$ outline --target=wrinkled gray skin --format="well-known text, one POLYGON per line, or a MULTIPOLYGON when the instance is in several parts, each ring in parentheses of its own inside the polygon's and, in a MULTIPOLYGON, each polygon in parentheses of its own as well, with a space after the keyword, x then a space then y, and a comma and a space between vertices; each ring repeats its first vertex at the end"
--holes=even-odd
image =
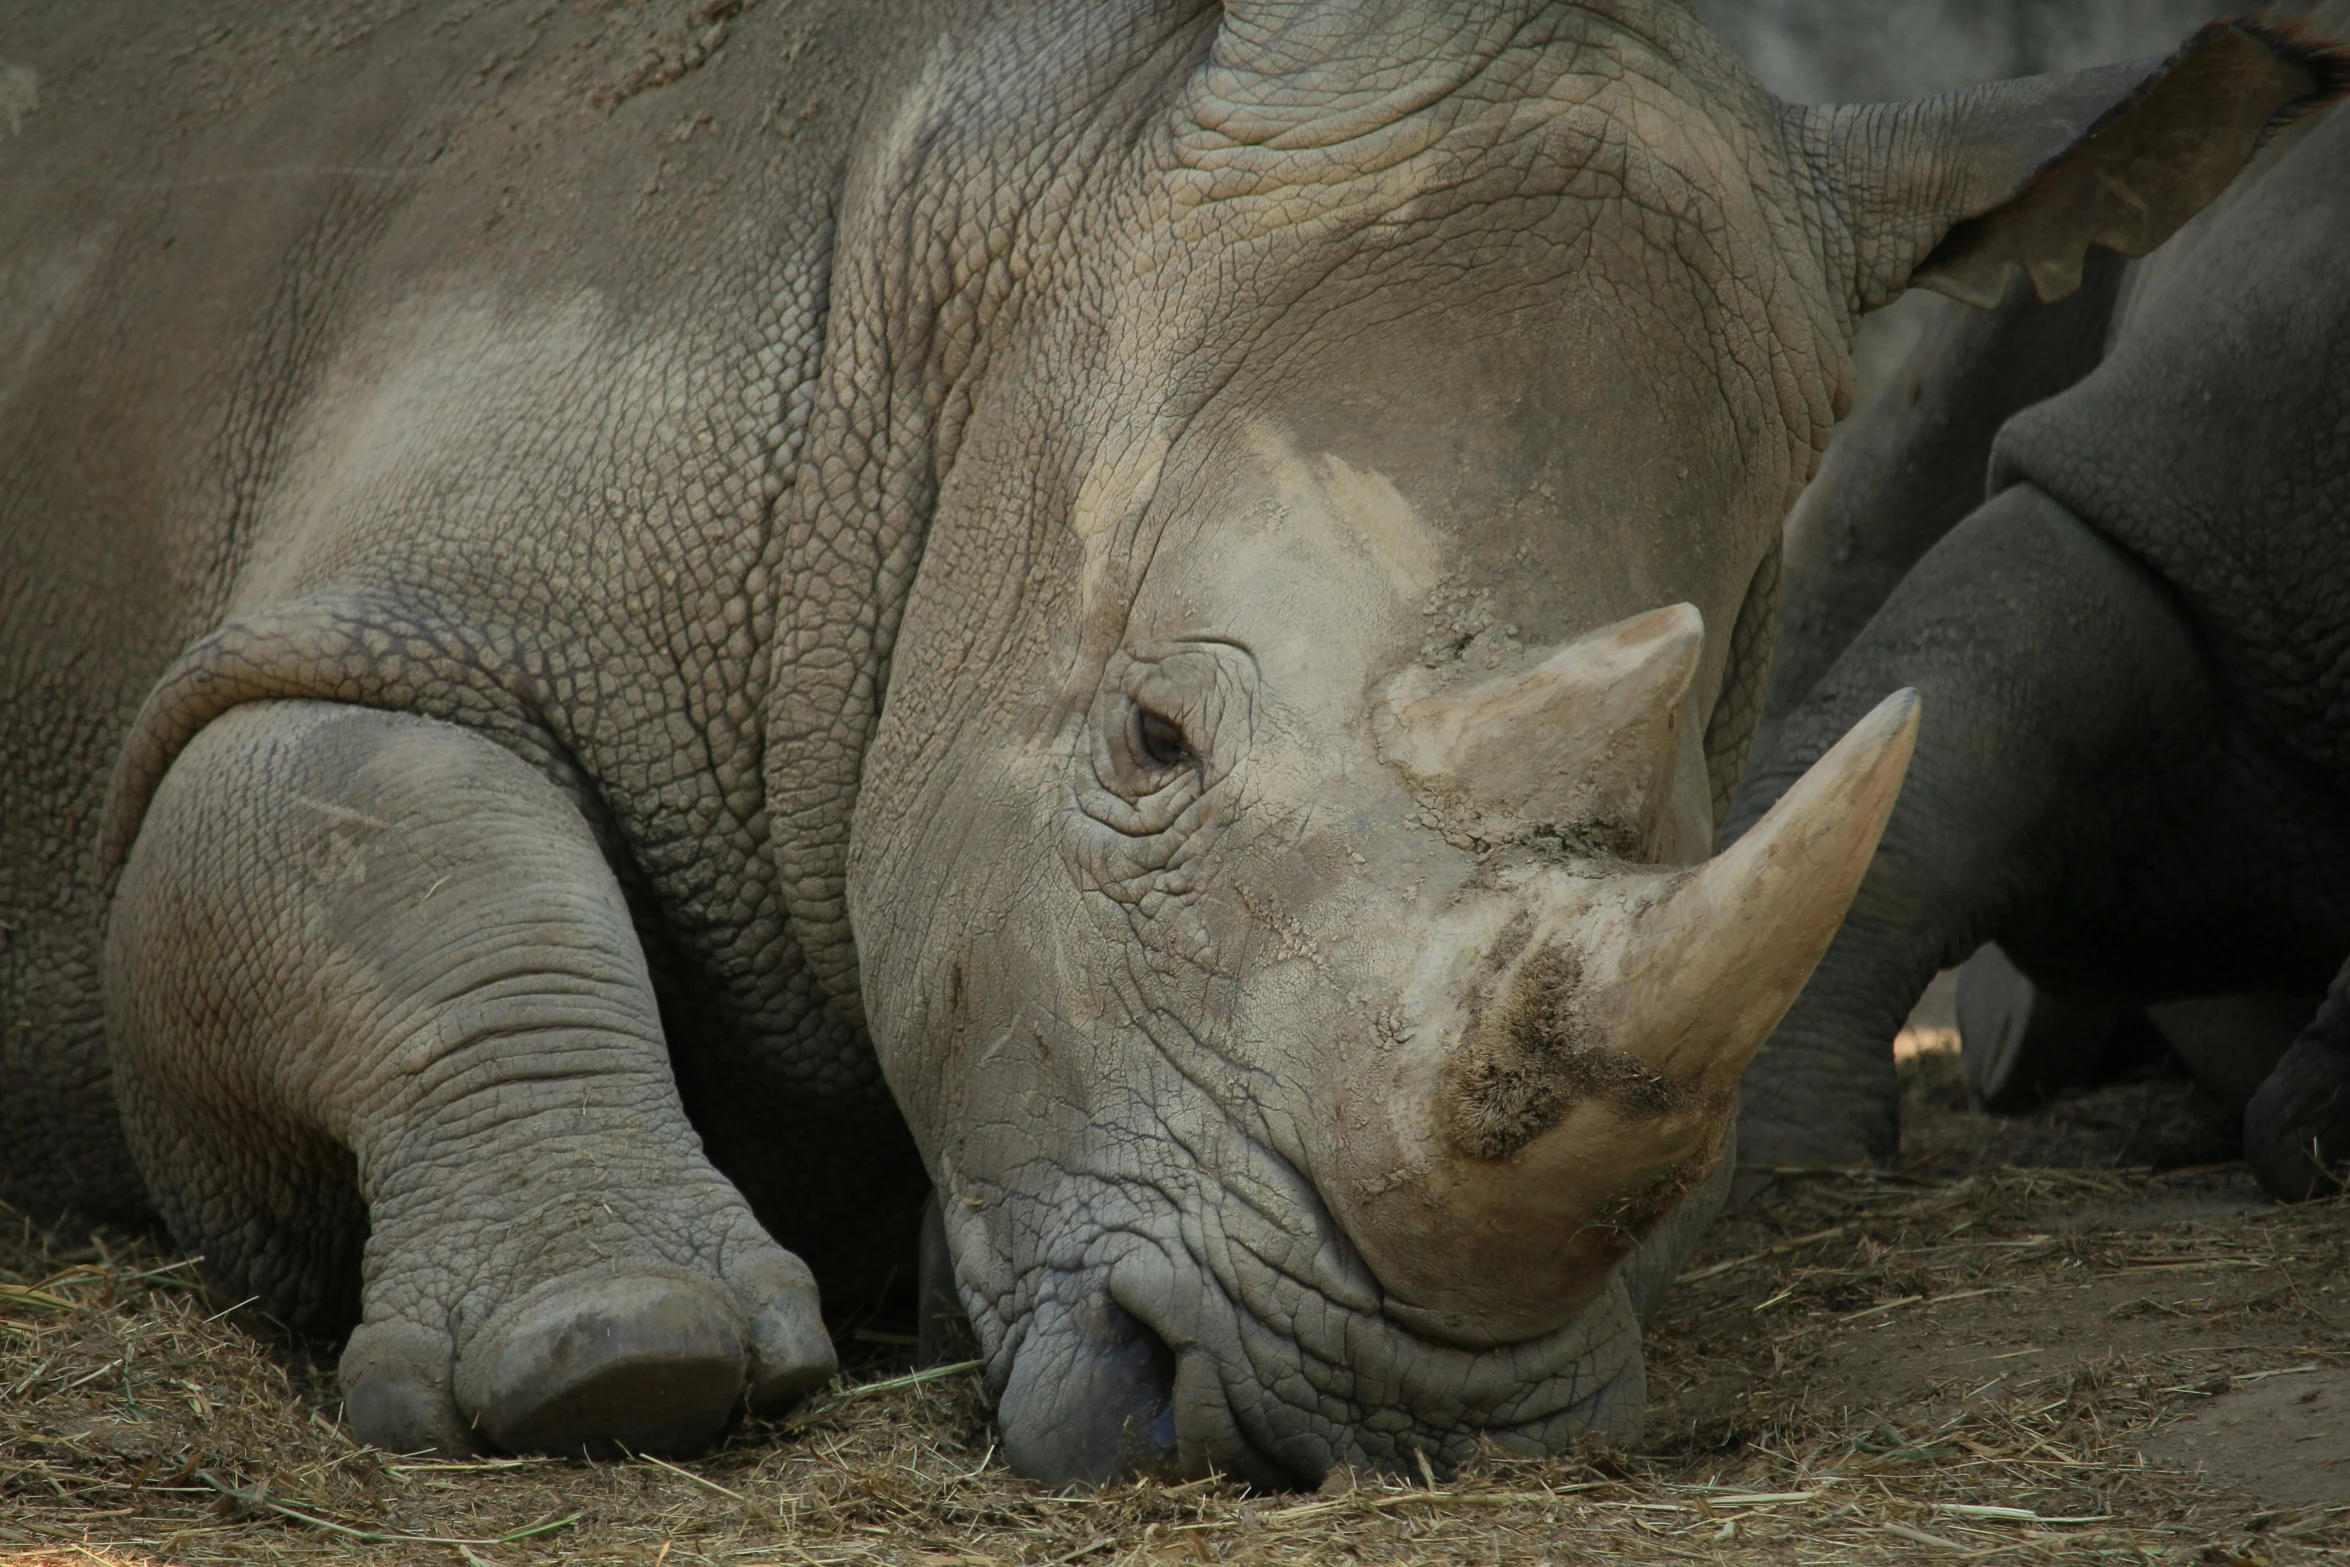
MULTIPOLYGON (((2069 301, 2042 307, 2020 286, 1997 312, 1942 322, 1882 396, 1855 418, 1789 526, 1789 611, 1757 759, 1724 831, 1738 833, 1883 682, 1915 684, 1935 714, 1863 891, 1821 968, 1745 1078, 1741 1157, 1753 1165, 1837 1164, 1890 1157, 1897 1133, 1889 1039, 1930 975, 1992 939, 2058 1004, 2099 1010, 2246 991, 2333 995, 2250 1100, 2246 1156, 2271 1192, 2295 1198, 2329 1187, 2350 1144, 2350 1009, 2338 968, 2349 945, 2350 768, 2339 666, 2350 631, 2349 475, 2342 432, 2350 411, 2350 287, 2339 261, 2350 240, 2350 118, 2337 111, 2287 134, 2230 194, 2155 255, 2125 268, 2107 257, 2069 301)), ((2214 1081, 2268 1070, 2261 1060, 2197 1062, 2214 1081)))
MULTIPOLYGON (((1845 400, 1850 334, 1963 219, 2001 213, 2147 70, 1831 117, 1783 112, 1677 4, 1578 7, 798 6, 691 12, 67 4, 0 12, 0 628, 0 1191, 31 1208, 162 1220, 221 1280, 304 1329, 352 1332, 342 1364, 353 1428, 393 1448, 682 1446, 795 1397, 832 1368, 815 1288, 854 1305, 903 1261, 930 1181, 1016 1466, 1046 1478, 1100 1477, 1129 1462, 1309 1483, 1333 1462, 1460 1458, 1482 1433, 1524 1450, 1635 1428, 1643 1402, 1636 1314, 1704 1218, 1734 1074, 1819 947, 1744 968, 1718 998, 1644 979, 1672 1033, 1655 1069, 1598 1040, 1619 1088, 1556 1110, 1615 1128, 1620 1165, 1536 1125, 1519 1151, 1402 1156, 1455 1035, 1417 1023, 1529 977, 1527 886, 1670 908, 1645 860, 1701 854, 1757 711, 1777 530, 1845 400), (1677 601, 1711 626, 1680 711, 1623 715, 1675 739, 1649 812, 1481 842, 1407 784, 1374 735, 1381 690, 1486 668, 1677 601), (1477 1226, 1452 1225, 1430 1181, 1484 1194, 1477 1226)), ((1555 962, 1508 994, 1571 1019, 1611 999, 1555 962)), ((1896 702, 1869 755, 1881 812, 1915 711, 1896 702)), ((2190 108, 2229 121, 2244 138, 2283 100, 2190 108)), ((2059 268, 2086 242, 2033 221, 2059 268)), ((1775 951, 1770 918, 1725 938, 1775 951)), ((2168 164, 2130 188, 2160 206, 2168 164)))

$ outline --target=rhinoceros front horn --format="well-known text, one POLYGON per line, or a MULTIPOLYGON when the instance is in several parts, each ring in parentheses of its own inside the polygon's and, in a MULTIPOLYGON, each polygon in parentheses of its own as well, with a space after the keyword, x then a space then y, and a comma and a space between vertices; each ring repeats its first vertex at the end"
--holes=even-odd
POLYGON ((1705 1095, 1726 1091, 1795 999, 1826 951, 1863 878, 1898 796, 1914 745, 1921 704, 1914 689, 1889 696, 1814 764, 1752 829, 1717 856, 1666 881, 1658 900, 1609 924, 1585 970, 1606 997, 1614 1045, 1665 1079, 1705 1095))
POLYGON ((1756 826, 1730 848, 1698 866, 1671 871, 1630 869, 1608 878, 1557 881, 1532 938, 1492 983, 1440 1078, 1437 1124, 1464 1166, 1486 1166, 1468 1182, 1498 1199, 1512 1188, 1552 1223, 1572 1228, 1629 1186, 1656 1185, 1712 1156, 1737 1077, 1816 968, 1861 882, 1902 783, 1918 724, 1919 698, 1906 689, 1887 699, 1814 765, 1756 826))

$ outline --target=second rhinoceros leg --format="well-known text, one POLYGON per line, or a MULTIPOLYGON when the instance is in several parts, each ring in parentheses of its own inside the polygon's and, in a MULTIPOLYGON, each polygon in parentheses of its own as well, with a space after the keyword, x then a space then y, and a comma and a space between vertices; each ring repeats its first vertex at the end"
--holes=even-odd
POLYGON ((1897 1149, 1898 1084, 1889 1044, 1933 973, 2017 926, 2029 927, 2072 890, 2104 887, 2159 834, 2167 781, 2209 748, 2216 703, 2194 633, 2165 585, 2036 488, 2019 484, 1989 501, 1931 550, 1794 714, 1742 787, 1724 832, 1738 833, 1884 692, 1913 685, 1923 700, 1918 746, 1902 794, 1852 910, 1813 978, 1742 1079, 1741 1166, 1845 1165, 1888 1160, 1897 1149))
POLYGON ((2246 1162, 2271 1196, 2296 1201, 2340 1192, 2350 1179, 2350 965, 2344 965, 2316 1014, 2253 1094, 2244 1116, 2246 1162))
POLYGON ((766 1237, 737 1191, 709 1164, 677 1098, 651 984, 620 889, 573 801, 508 751, 469 731, 411 716, 291 700, 237 707, 201 730, 166 774, 140 830, 113 903, 107 947, 108 1018, 126 1124, 148 1182, 182 1243, 203 1253, 217 1278, 303 1328, 332 1329, 360 1317, 341 1364, 354 1432, 390 1449, 677 1447, 711 1439, 743 1408, 784 1403, 829 1374, 834 1363, 809 1270, 766 1237))

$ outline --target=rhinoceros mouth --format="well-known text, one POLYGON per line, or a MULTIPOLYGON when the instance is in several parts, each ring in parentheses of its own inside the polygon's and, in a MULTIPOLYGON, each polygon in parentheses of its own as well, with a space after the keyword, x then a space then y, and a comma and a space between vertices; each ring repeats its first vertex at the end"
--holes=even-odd
MULTIPOLYGON (((1644 1387, 1637 1327, 1622 1289, 1605 1291, 1573 1321, 1527 1341, 1472 1347, 1426 1335, 1397 1313, 1333 1219, 1303 1192, 1306 1180, 1274 1151, 1260 1148, 1259 1181, 1277 1169, 1294 1188, 1286 1205, 1227 1190, 1215 1204, 1158 1200, 1139 1212, 1131 1182, 1091 1181, 1109 1215, 1036 1228, 1038 1252, 1058 1260, 1027 1265, 993 1298, 966 1286, 961 1293, 987 1355, 1007 1457, 1018 1472, 1052 1483, 1103 1484, 1140 1473, 1192 1479, 1215 1472, 1278 1490, 1313 1486, 1338 1465, 1416 1474, 1422 1460, 1447 1468, 1468 1460, 1482 1441, 1527 1454, 1560 1451, 1588 1434, 1628 1440, 1639 1422, 1644 1387)), ((1066 1196, 1048 1206, 1071 1212, 1066 1196)))

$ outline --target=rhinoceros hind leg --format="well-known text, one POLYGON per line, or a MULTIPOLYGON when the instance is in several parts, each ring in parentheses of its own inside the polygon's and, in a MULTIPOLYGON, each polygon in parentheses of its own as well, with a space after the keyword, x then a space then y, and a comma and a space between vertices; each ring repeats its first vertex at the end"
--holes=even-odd
POLYGON ((1738 834, 1887 691, 1911 686, 1924 703, 1914 762, 1860 893, 1809 984, 1743 1076, 1740 1131, 1743 1196, 1774 1169, 1887 1162, 1897 1153, 1899 1088, 1890 1043, 1934 973, 1992 940, 2040 925, 2071 890, 2110 885, 2117 865, 2161 837, 2158 787, 2209 728, 2209 680, 2194 632, 2164 584, 2033 485, 2016 484, 1984 504, 1934 546, 1780 729, 1776 745, 1743 783, 1723 833, 1738 834))
POLYGON ((2281 1200, 2298 1201, 2342 1191, 2350 1174, 2350 966, 2344 968, 2315 1016, 2253 1094, 2244 1119, 2246 1161, 2264 1189, 2281 1200))
POLYGON ((739 1413, 788 1405, 834 1369, 811 1274, 763 1232, 741 1196, 708 1162, 678 1099, 650 981, 620 889, 575 804, 509 751, 467 730, 408 716, 309 701, 237 707, 196 735, 159 788, 124 871, 107 939, 108 1016, 129 1140, 177 1235, 221 1282, 309 1332, 339 1331, 358 1316, 342 1365, 353 1433, 394 1451, 682 1449, 718 1436, 739 1413))

